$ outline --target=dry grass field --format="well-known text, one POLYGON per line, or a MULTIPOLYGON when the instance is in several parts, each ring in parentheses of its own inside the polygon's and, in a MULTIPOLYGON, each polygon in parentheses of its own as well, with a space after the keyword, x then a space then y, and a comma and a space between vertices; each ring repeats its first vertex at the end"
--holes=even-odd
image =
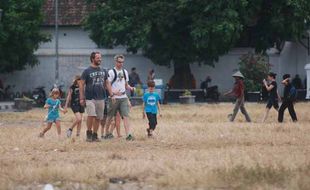
POLYGON ((108 140, 96 143, 85 143, 85 123, 83 123, 82 137, 69 139, 65 137, 65 131, 70 126, 74 116, 71 111, 62 116, 62 139, 57 138, 55 126, 50 130, 43 139, 37 137, 42 127, 42 120, 47 111, 37 108, 27 112, 0 113, 0 189, 43 189, 45 183, 53 184, 55 189, 143 189, 147 190, 160 189, 302 189, 306 190, 310 189, 310 128, 309 103, 297 103, 296 108, 299 122, 292 123, 287 112, 283 125, 276 122, 277 113, 272 109, 266 123, 261 123, 265 104, 245 104, 254 122, 246 123, 243 116, 239 113, 234 123, 228 122, 227 115, 233 110, 233 104, 229 103, 220 104, 172 105, 163 105, 163 117, 159 119, 158 127, 153 138, 146 138, 146 130, 147 120, 142 120, 141 107, 132 107, 131 122, 136 140, 132 142, 126 142, 124 138, 108 140), (124 180, 125 184, 114 184, 109 182, 115 177, 124 180))

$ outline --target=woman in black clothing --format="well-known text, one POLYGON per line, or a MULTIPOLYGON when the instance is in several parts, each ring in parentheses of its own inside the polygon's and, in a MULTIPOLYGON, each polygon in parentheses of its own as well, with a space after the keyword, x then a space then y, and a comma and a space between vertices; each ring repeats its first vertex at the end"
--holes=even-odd
POLYGON ((263 82, 265 87, 269 94, 268 101, 267 99, 266 111, 262 121, 263 123, 267 119, 269 112, 272 106, 278 111, 279 107, 278 102, 279 94, 278 96, 277 84, 275 80, 276 78, 276 74, 271 72, 270 72, 267 77, 269 84, 267 82, 264 78, 263 82))
POLYGON ((81 127, 84 110, 84 108, 80 103, 80 95, 78 82, 79 82, 81 78, 80 75, 76 75, 78 76, 75 76, 73 83, 70 87, 67 97, 65 105, 65 108, 66 110, 70 101, 70 106, 76 118, 76 119, 72 125, 67 131, 67 137, 71 137, 73 128, 76 126, 77 126, 77 131, 76 136, 79 136, 80 134, 81 127))
POLYGON ((283 79, 282 83, 285 87, 284 88, 284 94, 282 104, 279 110, 278 117, 278 122, 283 122, 283 118, 285 109, 288 108, 289 112, 290 115, 294 123, 295 122, 297 121, 297 117, 294 108, 294 102, 296 93, 296 89, 295 88, 290 82, 290 76, 289 74, 285 74, 284 76, 283 74, 283 79))

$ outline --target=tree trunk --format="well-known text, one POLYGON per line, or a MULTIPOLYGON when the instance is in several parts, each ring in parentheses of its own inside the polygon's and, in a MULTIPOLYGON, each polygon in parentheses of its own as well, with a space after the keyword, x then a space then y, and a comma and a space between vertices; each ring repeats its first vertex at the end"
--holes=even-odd
POLYGON ((177 63, 174 63, 174 74, 171 78, 169 82, 170 88, 175 89, 195 89, 196 87, 196 81, 194 77, 191 72, 190 66, 189 64, 185 64, 179 63, 175 62, 177 63))

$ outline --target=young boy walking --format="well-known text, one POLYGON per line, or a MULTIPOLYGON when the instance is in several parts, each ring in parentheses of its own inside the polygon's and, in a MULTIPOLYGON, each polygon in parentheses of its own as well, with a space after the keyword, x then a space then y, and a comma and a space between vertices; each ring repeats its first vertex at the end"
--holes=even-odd
POLYGON ((283 118, 285 109, 288 108, 289 112, 290 115, 293 121, 293 122, 297 122, 297 118, 294 107, 294 102, 296 95, 296 89, 290 82, 290 76, 289 74, 285 74, 284 76, 283 74, 283 79, 282 83, 285 87, 284 88, 284 94, 282 103, 279 109, 278 116, 278 122, 283 122, 283 118))
POLYGON ((251 120, 245 108, 244 103, 244 85, 243 81, 244 77, 240 71, 239 71, 234 74, 231 76, 235 78, 235 82, 234 86, 232 90, 224 94, 225 95, 232 95, 236 97, 236 101, 234 109, 232 114, 229 114, 229 119, 232 123, 233 122, 240 108, 242 114, 245 116, 247 122, 251 122, 251 120))
POLYGON ((150 138, 152 135, 152 134, 156 127, 157 123, 157 114, 158 112, 161 117, 160 110, 160 97, 158 93, 154 91, 155 87, 155 82, 151 80, 150 82, 149 80, 147 84, 148 88, 148 92, 145 93, 143 97, 143 118, 144 120, 146 115, 147 117, 149 122, 149 126, 147 129, 147 134, 150 138))

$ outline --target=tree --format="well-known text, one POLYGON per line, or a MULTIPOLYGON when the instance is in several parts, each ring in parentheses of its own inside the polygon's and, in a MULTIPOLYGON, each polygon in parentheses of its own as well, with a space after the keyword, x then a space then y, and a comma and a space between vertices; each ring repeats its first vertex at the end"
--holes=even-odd
POLYGON ((33 53, 38 47, 40 42, 48 41, 48 36, 40 33, 40 27, 43 21, 42 6, 45 0, 29 0, 25 1, 19 0, 0 0, 0 8, 3 9, 3 13, 2 18, 0 22, 0 73, 11 72, 16 70, 20 70, 24 69, 26 65, 35 66, 38 62, 36 58, 33 53))
POLYGON ((85 28, 90 31, 90 37, 99 46, 112 48, 119 45, 123 45, 127 47, 127 51, 134 53, 141 49, 144 55, 149 58, 156 64, 169 66, 173 63, 175 72, 173 77, 174 81, 174 87, 179 88, 193 88, 189 64, 197 62, 213 66, 220 56, 228 52, 231 48, 235 46, 245 32, 251 31, 251 41, 250 46, 254 47, 259 51, 264 51, 268 48, 280 43, 286 40, 295 39, 305 30, 305 21, 309 21, 310 2, 306 0, 242 0, 238 1, 222 0, 195 1, 191 0, 134 0, 130 1, 124 0, 88 0, 97 6, 95 11, 90 14, 86 20, 85 24, 85 28))

